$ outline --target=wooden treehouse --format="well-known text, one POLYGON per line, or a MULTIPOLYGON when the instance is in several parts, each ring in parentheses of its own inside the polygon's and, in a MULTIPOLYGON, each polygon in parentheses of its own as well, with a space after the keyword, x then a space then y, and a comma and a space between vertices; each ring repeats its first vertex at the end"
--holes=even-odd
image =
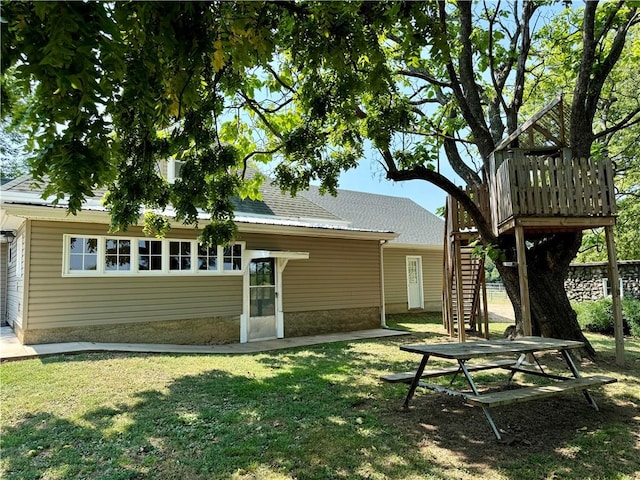
MULTIPOLYGON (((607 158, 572 158, 569 146, 569 110, 559 96, 499 144, 490 158, 487 183, 488 192, 476 191, 472 197, 491 225, 494 234, 512 234, 516 236, 517 264, 520 284, 522 312, 525 335, 531 335, 531 323, 525 250, 526 236, 548 233, 576 231, 601 227, 605 228, 609 261, 609 283, 617 290, 612 292, 616 329, 616 346, 622 352, 622 327, 616 252, 613 237, 616 210, 614 192, 612 162, 607 158)), ((479 298, 484 290, 483 273, 473 273, 477 269, 484 271, 481 260, 470 258, 468 244, 479 236, 469 216, 449 197, 447 204, 445 255, 444 321, 451 335, 457 329, 459 340, 464 341, 464 328, 457 328, 459 318, 472 329, 477 325, 479 298)))

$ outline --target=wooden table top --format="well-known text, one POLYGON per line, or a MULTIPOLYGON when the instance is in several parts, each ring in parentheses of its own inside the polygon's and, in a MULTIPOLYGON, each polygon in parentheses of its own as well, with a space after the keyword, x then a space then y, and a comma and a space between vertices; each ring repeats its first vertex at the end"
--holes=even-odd
POLYGON ((516 353, 523 353, 553 350, 562 350, 579 348, 583 346, 583 342, 532 336, 527 337, 519 337, 512 340, 506 339, 457 343, 420 344, 401 346, 401 350, 414 353, 427 354, 437 357, 453 359, 467 359, 476 357, 516 353))

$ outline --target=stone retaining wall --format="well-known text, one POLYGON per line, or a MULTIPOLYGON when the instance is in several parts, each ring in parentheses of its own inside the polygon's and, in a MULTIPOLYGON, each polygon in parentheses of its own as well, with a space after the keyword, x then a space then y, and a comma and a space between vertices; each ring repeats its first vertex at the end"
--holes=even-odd
MULTIPOLYGON (((565 287, 570 300, 579 302, 588 301, 594 301, 604 298, 604 293, 603 280, 608 278, 606 261, 594 263, 572 264, 569 268, 567 279, 565 281, 565 287)), ((620 261, 618 265, 619 275, 622 281, 623 297, 632 296, 640 300, 640 260, 632 261, 620 261)))

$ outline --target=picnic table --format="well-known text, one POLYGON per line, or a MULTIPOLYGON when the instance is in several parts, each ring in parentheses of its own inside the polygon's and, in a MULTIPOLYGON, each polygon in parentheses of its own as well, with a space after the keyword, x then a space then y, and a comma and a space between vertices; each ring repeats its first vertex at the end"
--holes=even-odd
POLYGON ((578 369, 569 352, 583 346, 583 342, 568 340, 530 336, 512 339, 451 343, 422 344, 401 346, 400 350, 420 354, 422 358, 417 371, 385 375, 382 380, 394 383, 409 383, 409 389, 403 405, 407 409, 418 386, 439 392, 462 397, 470 404, 480 406, 491 429, 498 440, 503 439, 491 415, 490 407, 529 401, 573 391, 582 390, 586 399, 597 412, 598 407, 587 388, 615 382, 615 378, 600 375, 581 377, 578 369), (542 377, 554 380, 551 385, 526 387, 485 393, 481 392, 471 373, 491 369, 505 369, 510 371, 505 385, 510 384, 515 374, 520 373, 542 377), (537 359, 536 354, 548 351, 559 351, 572 375, 557 375, 546 371, 537 359), (427 363, 431 357, 456 360, 456 367, 426 370, 427 363), (426 383, 422 379, 454 374, 448 387, 426 383), (454 378, 460 374, 464 376, 472 392, 457 390, 452 387, 454 378), (509 355, 517 354, 519 358, 501 359, 485 362, 476 362, 479 358, 509 355))

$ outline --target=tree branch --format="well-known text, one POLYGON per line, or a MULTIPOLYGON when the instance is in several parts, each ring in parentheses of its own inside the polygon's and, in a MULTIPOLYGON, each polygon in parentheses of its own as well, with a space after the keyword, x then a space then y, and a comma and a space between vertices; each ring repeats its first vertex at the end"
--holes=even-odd
POLYGON ((381 152, 387 166, 387 178, 394 181, 423 180, 428 182, 438 187, 456 199, 469 214, 473 219, 485 244, 495 244, 497 239, 484 216, 476 204, 463 190, 458 187, 446 177, 435 171, 427 168, 422 165, 417 165, 410 169, 398 170, 393 161, 389 162, 386 157, 390 156, 389 152, 381 152))
POLYGON ((397 70, 397 74, 420 79, 428 82, 433 85, 436 85, 440 87, 450 88, 452 86, 450 82, 441 81, 424 71, 419 69, 410 67, 409 69, 401 69, 397 70))
POLYGON ((640 116, 637 116, 640 111, 640 106, 630 113, 623 119, 612 126, 604 130, 594 134, 594 139, 599 139, 607 136, 620 130, 640 123, 640 116))
POLYGON ((262 120, 264 124, 269 130, 273 135, 282 140, 282 136, 268 120, 255 100, 254 100, 249 97, 243 92, 239 91, 239 95, 245 100, 248 107, 262 120))

